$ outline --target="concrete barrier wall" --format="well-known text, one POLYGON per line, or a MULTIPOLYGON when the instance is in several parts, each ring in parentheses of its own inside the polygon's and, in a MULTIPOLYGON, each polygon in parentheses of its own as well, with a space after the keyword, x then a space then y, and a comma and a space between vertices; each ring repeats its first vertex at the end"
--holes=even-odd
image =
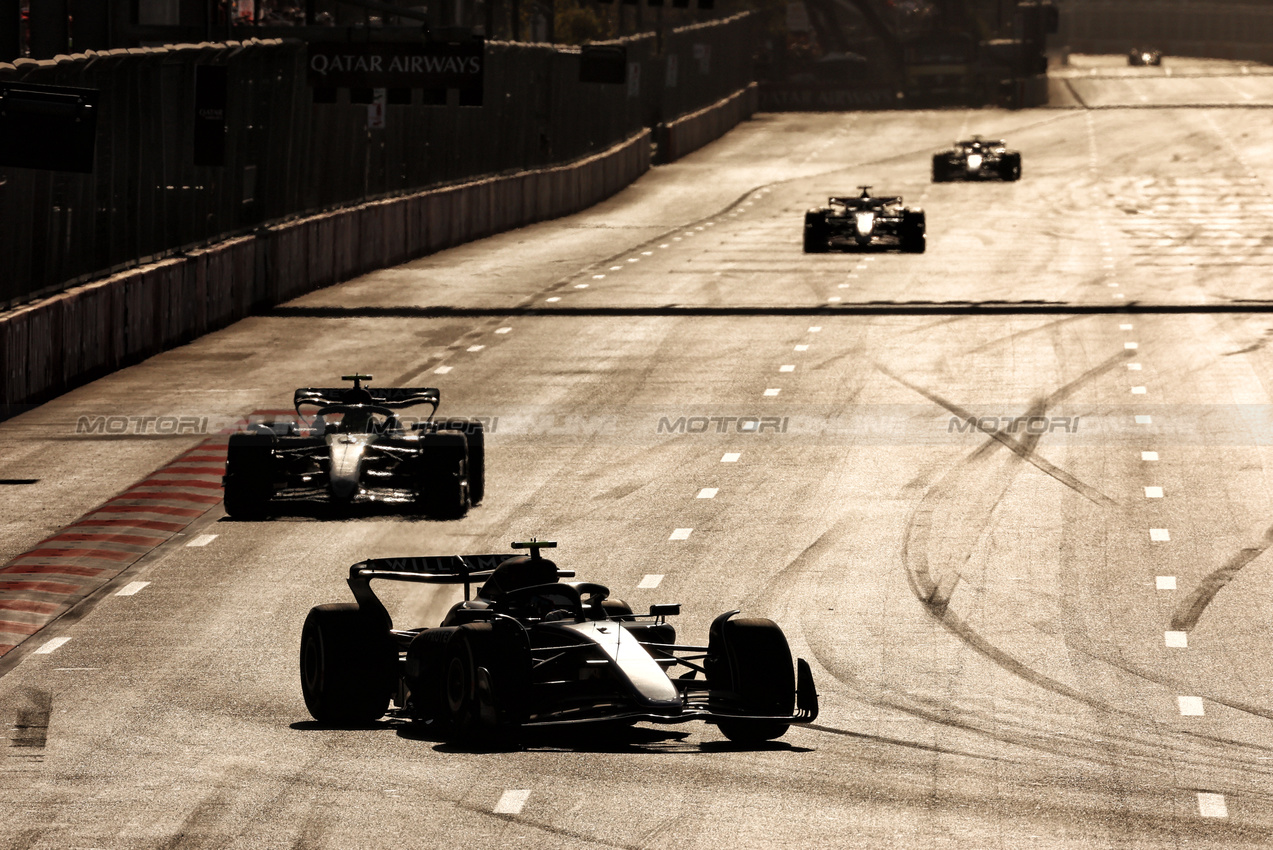
POLYGON ((650 131, 646 130, 603 152, 565 165, 475 181, 351 207, 282 224, 80 286, 0 316, 0 415, 9 416, 83 383, 312 290, 493 233, 576 212, 617 192, 650 168, 650 131))
POLYGON ((666 124, 660 124, 656 129, 660 162, 671 162, 719 138, 742 121, 750 118, 757 111, 759 87, 754 82, 711 105, 666 124))

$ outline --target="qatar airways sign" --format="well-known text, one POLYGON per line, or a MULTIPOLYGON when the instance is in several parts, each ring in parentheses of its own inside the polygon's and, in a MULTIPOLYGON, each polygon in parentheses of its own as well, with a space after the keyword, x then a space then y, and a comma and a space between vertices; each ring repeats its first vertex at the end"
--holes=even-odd
POLYGON ((308 82, 310 86, 328 88, 367 88, 470 89, 482 86, 484 67, 484 42, 480 40, 464 43, 375 43, 353 44, 311 42, 308 46, 308 82))

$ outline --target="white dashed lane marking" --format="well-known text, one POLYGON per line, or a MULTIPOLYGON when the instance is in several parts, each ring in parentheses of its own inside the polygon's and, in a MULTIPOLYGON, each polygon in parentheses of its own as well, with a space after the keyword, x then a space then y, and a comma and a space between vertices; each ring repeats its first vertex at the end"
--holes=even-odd
POLYGON ((1143 386, 1135 386, 1131 388, 1131 393, 1140 395, 1147 394, 1147 388, 1143 386))
POLYGON ((470 353, 478 352, 484 349, 486 345, 482 345, 472 345, 465 350, 470 353))
POLYGON ((1141 371, 1143 366, 1139 363, 1127 363, 1127 369, 1133 371, 1141 371))
POLYGON ((664 576, 661 574, 649 574, 644 576, 637 586, 640 589, 655 589, 659 586, 664 576))
POLYGON ((693 529, 691 528, 675 528, 668 539, 672 541, 679 541, 688 539, 693 529))
POLYGON ((510 327, 501 327, 494 332, 497 334, 504 334, 508 333, 513 329, 510 327))
POLYGON ((521 812, 530 795, 530 790, 508 790, 503 793, 492 811, 496 814, 506 814, 515 815, 521 812))
POLYGON ((725 463, 738 462, 742 453, 725 453, 722 457, 720 462, 725 463))
POLYGON ((780 365, 779 372, 787 373, 790 372, 794 372, 795 366, 791 364, 784 365, 780 365))
POLYGON ((696 498, 703 499, 713 499, 720 490, 717 488, 704 488, 699 491, 696 498))
POLYGON ((1151 528, 1149 531, 1151 541, 1156 542, 1166 542, 1170 540, 1170 537, 1168 529, 1162 528, 1151 528))
POLYGON ((204 547, 208 545, 216 539, 218 535, 214 534, 201 534, 190 540, 186 545, 188 547, 204 547))
POLYGON ((1134 325, 1128 324, 1120 324, 1120 330, 1132 330, 1134 325))
POLYGON ((1181 716, 1204 716, 1204 708, 1202 698, 1195 696, 1177 696, 1178 708, 1181 716))
POLYGON ((1205 792, 1197 792, 1199 812, 1202 817, 1215 818, 1228 818, 1228 813, 1226 800, 1224 794, 1205 792))
POLYGON ((1163 488, 1158 486, 1146 486, 1144 489, 1146 498, 1163 498, 1164 495, 1163 488))
POLYGON ((440 366, 434 370, 434 374, 446 374, 452 371, 453 367, 449 366, 440 366))
POLYGON ((1164 636, 1165 646, 1169 648, 1187 648, 1187 633, 1183 631, 1165 631, 1164 636))
POLYGON ((1135 424, 1152 424, 1152 417, 1148 415, 1135 415, 1135 424))
POLYGON ((780 388, 768 388, 764 391, 763 395, 767 397, 774 397, 780 395, 780 388))
POLYGON ((794 351, 807 351, 810 345, 804 344, 794 346, 794 351))
POLYGON ((135 595, 150 584, 150 582, 144 581, 133 581, 122 588, 114 595, 122 597, 132 596, 135 595))
POLYGON ((1171 590, 1173 591, 1177 589, 1176 576, 1156 576, 1156 590, 1171 590))
POLYGON ((1159 456, 1156 451, 1141 451, 1141 457, 1143 461, 1159 461, 1159 456))
POLYGON ((560 301, 562 298, 555 296, 554 297, 550 297, 545 300, 550 303, 555 303, 560 301))
POLYGON ((1125 342, 1123 347, 1127 350, 1134 350, 1138 349, 1138 343, 1134 342, 1125 342))
POLYGON ((33 654, 50 654, 65 644, 70 641, 71 637, 57 637, 48 641, 35 650, 33 654))
POLYGON ((822 326, 812 326, 808 328, 808 333, 816 333, 822 330, 822 326))
POLYGON ((576 284, 573 288, 580 289, 584 289, 589 288, 590 285, 585 283, 580 283, 582 284, 576 284))

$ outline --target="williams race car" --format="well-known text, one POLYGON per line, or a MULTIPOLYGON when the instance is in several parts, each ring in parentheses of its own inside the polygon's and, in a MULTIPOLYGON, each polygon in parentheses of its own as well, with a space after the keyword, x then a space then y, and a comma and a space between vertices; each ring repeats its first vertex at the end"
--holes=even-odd
POLYGON ((875 197, 870 195, 868 187, 862 187, 860 196, 830 197, 827 207, 810 209, 805 214, 803 240, 804 253, 823 253, 835 246, 850 250, 881 250, 898 249, 907 253, 923 253, 925 249, 925 215, 921 208, 904 208, 901 196, 875 197))
POLYGON ((1157 66, 1161 65, 1162 59, 1162 53, 1157 50, 1134 47, 1129 51, 1128 58, 1128 62, 1129 66, 1157 66))
POLYGON ((514 741, 522 730, 583 725, 676 724, 699 719, 715 725, 731 740, 753 742, 777 739, 794 723, 811 723, 818 715, 818 699, 808 663, 800 659, 795 669, 784 633, 770 620, 722 614, 711 624, 707 646, 681 645, 668 617, 680 613, 680 604, 652 605, 648 614, 637 614, 600 584, 566 580, 576 575, 541 556, 539 549, 556 547, 554 542, 512 543, 514 549, 530 549, 530 555, 509 554, 372 559, 352 565, 348 581, 356 602, 321 605, 310 610, 301 634, 300 669, 303 696, 311 717, 329 726, 362 726, 389 715, 425 723, 443 739, 478 741, 514 741), (455 604, 438 627, 399 629, 370 584, 377 580, 464 586, 464 600, 455 604))
POLYGON ((341 378, 353 382, 353 388, 302 388, 295 391, 294 404, 300 421, 256 423, 230 437, 223 485, 225 510, 233 518, 258 519, 280 510, 287 503, 320 501, 335 506, 374 502, 409 506, 432 516, 459 517, 484 497, 484 431, 481 421, 466 419, 433 420, 441 397, 436 388, 375 388, 362 386, 372 375, 352 375, 341 378), (426 420, 405 427, 396 411, 419 405, 433 406, 426 420))
POLYGON ((1021 152, 1007 150, 1002 140, 984 140, 975 135, 971 140, 957 141, 950 149, 934 154, 932 158, 932 182, 946 182, 960 180, 992 180, 1017 181, 1021 175, 1021 152))

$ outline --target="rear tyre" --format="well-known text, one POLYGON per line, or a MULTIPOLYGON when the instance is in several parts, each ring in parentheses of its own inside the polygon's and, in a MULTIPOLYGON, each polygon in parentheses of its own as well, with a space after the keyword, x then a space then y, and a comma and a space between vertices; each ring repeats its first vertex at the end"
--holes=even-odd
POLYGON ((1021 173, 1021 157, 1019 153, 1008 153, 1003 156, 1000 165, 1002 179, 1006 181, 1016 181, 1020 179, 1021 173))
POLYGON ((302 691, 308 711, 315 720, 329 726, 352 726, 368 724, 382 717, 387 711, 394 685, 397 654, 388 632, 377 628, 360 610, 356 603, 319 605, 311 609, 302 630, 300 654, 300 668, 302 691))
MULTIPOLYGON (((781 629, 771 620, 760 618, 740 618, 714 622, 709 638, 709 648, 705 666, 708 680, 714 691, 725 691, 726 705, 738 708, 743 713, 762 715, 791 715, 795 705, 795 678, 791 652, 781 629)), ((736 742, 752 743, 777 739, 787 732, 790 723, 771 720, 721 720, 718 725, 723 735, 736 742)))
POLYGON ((827 226, 824 210, 808 210, 805 215, 803 237, 803 252, 808 253, 826 253, 829 249, 829 230, 827 226))
POLYGON ((484 496, 484 425, 479 419, 448 419, 440 425, 440 429, 461 431, 466 437, 468 450, 467 459, 467 473, 470 503, 474 505, 479 504, 484 496))

